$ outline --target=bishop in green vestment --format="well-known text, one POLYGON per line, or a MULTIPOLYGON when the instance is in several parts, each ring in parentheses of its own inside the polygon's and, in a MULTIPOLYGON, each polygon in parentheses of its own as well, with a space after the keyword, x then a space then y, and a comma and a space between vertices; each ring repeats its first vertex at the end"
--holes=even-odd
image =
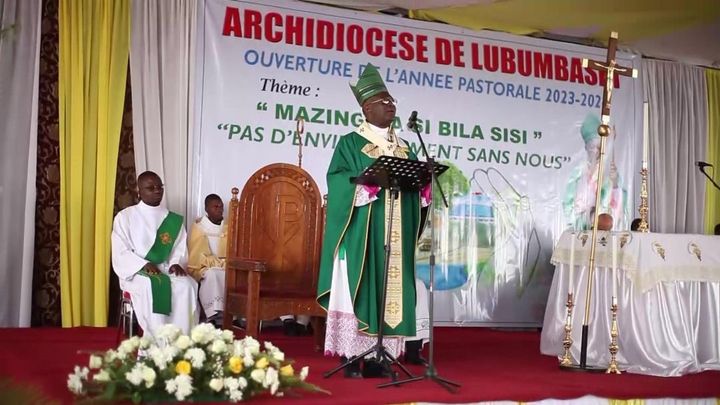
POLYGON ((384 311, 384 325, 379 324, 385 255, 384 248, 391 201, 388 191, 376 187, 355 185, 349 179, 359 175, 381 155, 417 159, 405 142, 399 139, 391 127, 396 113, 395 101, 390 95, 377 69, 369 64, 363 71, 356 85, 351 84, 351 88, 365 115, 365 121, 354 131, 342 137, 337 144, 327 173, 328 193, 327 217, 322 250, 317 302, 328 311, 325 346, 325 353, 350 357, 360 354, 372 346, 381 327, 385 336, 384 345, 392 355, 397 356, 403 351, 403 337, 414 336, 416 331, 415 251, 421 219, 421 206, 429 204, 429 195, 425 192, 402 192, 395 202, 390 263, 388 272, 387 301, 384 311))

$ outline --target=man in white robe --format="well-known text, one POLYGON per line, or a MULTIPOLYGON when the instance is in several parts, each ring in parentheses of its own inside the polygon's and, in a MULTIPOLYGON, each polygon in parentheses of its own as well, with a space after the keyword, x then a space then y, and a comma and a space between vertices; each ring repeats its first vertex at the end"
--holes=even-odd
MULTIPOLYGON (((206 317, 206 321, 218 326, 222 324, 225 294, 225 265, 227 242, 227 224, 223 221, 224 215, 224 205, 221 197, 216 194, 209 194, 205 199, 204 203, 206 215, 196 220, 190 230, 188 267, 188 271, 199 284, 199 298, 206 317)), ((279 317, 283 322, 284 331, 286 335, 294 336, 307 334, 310 317, 305 315, 296 316, 286 315, 279 317)))
POLYGON ((227 240, 227 227, 223 220, 224 205, 222 199, 216 194, 209 194, 205 199, 205 215, 197 220, 193 224, 190 231, 188 271, 200 285, 199 296, 207 321, 217 326, 221 325, 224 308, 225 290, 225 264, 227 240))
POLYGON ((112 245, 112 263, 114 270, 118 276, 121 289, 130 293, 133 306, 140 326, 146 334, 153 336, 159 327, 166 324, 173 324, 187 334, 198 321, 197 298, 197 284, 184 270, 187 261, 186 234, 182 222, 182 217, 169 211, 161 205, 164 192, 162 182, 158 175, 152 172, 144 172, 138 178, 138 186, 141 202, 119 212, 114 219, 111 241, 112 245))

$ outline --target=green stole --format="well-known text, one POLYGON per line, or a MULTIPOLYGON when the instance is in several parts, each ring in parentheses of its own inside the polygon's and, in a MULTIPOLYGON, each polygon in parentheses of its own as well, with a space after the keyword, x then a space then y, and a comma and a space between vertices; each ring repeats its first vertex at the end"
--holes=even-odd
MULTIPOLYGON (((147 253, 144 258, 148 261, 156 265, 163 263, 169 258, 183 223, 183 216, 170 211, 157 230, 154 244, 147 253)), ((168 275, 163 273, 151 275, 141 269, 139 273, 149 278, 151 282, 151 286, 153 301, 153 313, 169 315, 171 311, 171 281, 168 275)))

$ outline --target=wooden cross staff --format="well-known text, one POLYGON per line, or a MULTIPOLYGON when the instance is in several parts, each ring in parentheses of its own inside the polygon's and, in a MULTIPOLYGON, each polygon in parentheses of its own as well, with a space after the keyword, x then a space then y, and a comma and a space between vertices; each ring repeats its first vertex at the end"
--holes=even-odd
MULTIPOLYGON (((605 62, 583 59, 582 64, 584 68, 591 68, 607 74, 603 89, 603 96, 601 122, 597 130, 601 138, 597 172, 595 196, 595 212, 593 220, 592 239, 588 270, 588 278, 585 299, 585 310, 581 336, 580 369, 587 369, 587 348, 590 312, 590 307, 592 292, 593 274, 595 267, 595 258, 602 186, 603 182, 603 163, 607 137, 609 133, 610 113, 613 87, 615 74, 637 78, 637 70, 618 65, 615 59, 617 46, 618 32, 611 32, 608 44, 607 58, 605 62)), ((611 364, 607 372, 619 372, 615 364, 611 364)), ((613 303, 613 311, 617 310, 616 297, 612 297, 613 303)))
POLYGON ((625 67, 618 65, 615 59, 616 55, 618 34, 617 32, 611 32, 608 43, 607 57, 605 62, 596 61, 583 58, 582 63, 583 67, 597 70, 601 72, 606 72, 606 79, 603 90, 603 97, 601 121, 603 125, 597 130, 600 136, 607 136, 609 133, 610 112, 614 79, 615 74, 636 78, 638 74, 636 69, 625 67))

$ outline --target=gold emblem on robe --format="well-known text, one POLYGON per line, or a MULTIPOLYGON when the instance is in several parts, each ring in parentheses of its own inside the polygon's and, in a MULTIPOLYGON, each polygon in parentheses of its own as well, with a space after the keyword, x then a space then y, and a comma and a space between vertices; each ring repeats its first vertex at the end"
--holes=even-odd
POLYGON ((173 240, 169 233, 168 232, 164 232, 159 236, 162 244, 165 245, 169 244, 173 242, 173 240))

